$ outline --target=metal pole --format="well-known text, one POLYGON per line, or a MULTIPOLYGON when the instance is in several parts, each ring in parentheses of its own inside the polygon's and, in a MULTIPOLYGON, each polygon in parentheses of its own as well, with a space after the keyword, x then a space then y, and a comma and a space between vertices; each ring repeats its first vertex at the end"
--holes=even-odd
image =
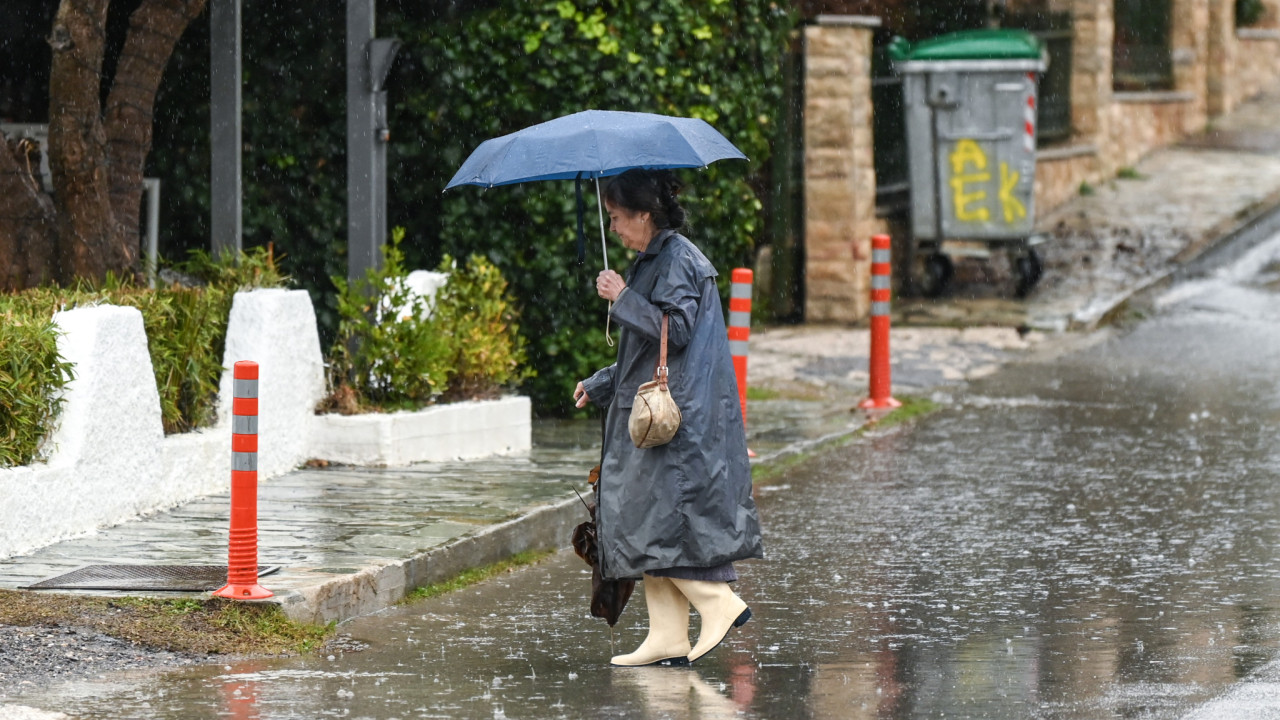
POLYGON ((381 246, 386 232, 379 233, 379 225, 385 225, 385 180, 380 181, 380 176, 385 178, 385 145, 376 138, 376 98, 370 83, 369 45, 375 34, 375 0, 347 0, 346 56, 348 195, 348 279, 352 282, 363 278, 367 269, 378 269, 382 263, 381 246))
POLYGON ((160 178, 144 178, 144 186, 146 194, 147 210, 147 223, 146 227, 147 243, 147 266, 146 270, 149 281, 149 287, 153 289, 156 287, 158 274, 158 238, 160 187, 160 178))
POLYGON ((211 67, 210 90, 211 144, 211 248, 215 256, 227 252, 238 255, 242 248, 241 79, 241 0, 210 0, 210 57, 211 67))

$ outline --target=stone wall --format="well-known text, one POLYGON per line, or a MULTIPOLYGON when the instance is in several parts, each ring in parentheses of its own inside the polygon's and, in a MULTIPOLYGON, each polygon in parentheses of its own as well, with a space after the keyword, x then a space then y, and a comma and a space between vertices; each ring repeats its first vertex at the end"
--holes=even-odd
POLYGON ((1280 29, 1270 28, 1259 28, 1255 29, 1240 29, 1236 34, 1235 72, 1232 81, 1231 108, 1268 88, 1275 86, 1280 77, 1280 29))
POLYGON ((1211 4, 1208 28, 1208 50, 1206 84, 1205 89, 1208 115, 1215 116, 1229 112, 1239 100, 1235 70, 1239 60, 1238 45, 1236 39, 1233 3, 1215 2, 1211 4))
POLYGON ((1040 151, 1037 157, 1035 187, 1035 204, 1038 214, 1042 216, 1078 194, 1082 183, 1095 181, 1100 175, 1097 148, 1091 145, 1077 145, 1040 151))
POLYGON ((1121 168, 1131 166, 1152 150, 1172 144, 1191 134, 1202 130, 1207 120, 1203 103, 1198 103, 1183 93, 1152 92, 1148 93, 1118 93, 1108 110, 1111 133, 1100 146, 1101 158, 1100 171, 1108 178, 1121 168))
POLYGON ((852 322, 866 316, 869 310, 870 237, 884 228, 875 215, 875 186, 871 112, 871 70, 872 30, 879 25, 878 19, 856 16, 819 16, 817 24, 805 28, 806 70, 804 120, 805 171, 804 184, 805 218, 805 318, 812 322, 852 322))
POLYGON ((1170 0, 1170 17, 1169 46, 1172 59, 1175 91, 1189 94, 1191 107, 1183 112, 1190 118, 1200 117, 1199 126, 1188 132, 1198 131, 1207 119, 1207 85, 1209 62, 1210 3, 1220 6, 1233 4, 1235 0, 1170 0))

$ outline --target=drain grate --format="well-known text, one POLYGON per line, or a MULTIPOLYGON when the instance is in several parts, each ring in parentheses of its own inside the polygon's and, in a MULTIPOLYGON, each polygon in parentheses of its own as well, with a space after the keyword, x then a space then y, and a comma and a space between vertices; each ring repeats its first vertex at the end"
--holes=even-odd
MULTIPOLYGON (((124 590, 192 592, 215 591, 227 583, 227 566, 165 566, 143 565, 92 565, 29 585, 25 589, 124 590)), ((280 566, 261 566, 258 573, 260 577, 276 572, 280 566)))

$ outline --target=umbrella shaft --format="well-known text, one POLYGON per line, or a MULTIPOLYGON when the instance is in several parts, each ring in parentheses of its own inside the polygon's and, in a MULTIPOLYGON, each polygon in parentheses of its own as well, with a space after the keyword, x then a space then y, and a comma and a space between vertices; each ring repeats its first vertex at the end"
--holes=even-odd
POLYGON ((597 202, 602 244, 602 254, 605 271, 609 269, 607 255, 607 251, 605 229, 603 217, 603 208, 600 188, 599 177, 595 177, 595 182, 597 194, 597 202))

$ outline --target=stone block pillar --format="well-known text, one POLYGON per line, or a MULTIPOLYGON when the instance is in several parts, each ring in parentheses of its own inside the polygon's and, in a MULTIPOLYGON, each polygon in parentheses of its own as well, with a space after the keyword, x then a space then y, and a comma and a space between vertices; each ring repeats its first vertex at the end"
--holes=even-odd
POLYGON ((1238 46, 1235 30, 1234 0, 1211 0, 1208 19, 1206 93, 1207 113, 1211 118, 1231 111, 1237 96, 1234 79, 1236 71, 1238 46))
POLYGON ((1184 118, 1183 134, 1201 130, 1206 119, 1207 81, 1209 74, 1210 25, 1211 21, 1210 0, 1171 0, 1170 47, 1173 65, 1175 91, 1192 94, 1195 98, 1184 118))
POLYGON ((805 230, 805 318, 811 322, 855 322, 869 313, 871 236, 882 228, 875 215, 875 189, 871 88, 872 32, 881 23, 877 17, 819 15, 816 23, 805 28, 804 170, 805 230))
POLYGON ((1080 142, 1101 146, 1109 133, 1108 110, 1112 100, 1112 82, 1114 27, 1113 6, 1111 0, 1074 0, 1072 7, 1075 32, 1072 61, 1072 124, 1080 142))

